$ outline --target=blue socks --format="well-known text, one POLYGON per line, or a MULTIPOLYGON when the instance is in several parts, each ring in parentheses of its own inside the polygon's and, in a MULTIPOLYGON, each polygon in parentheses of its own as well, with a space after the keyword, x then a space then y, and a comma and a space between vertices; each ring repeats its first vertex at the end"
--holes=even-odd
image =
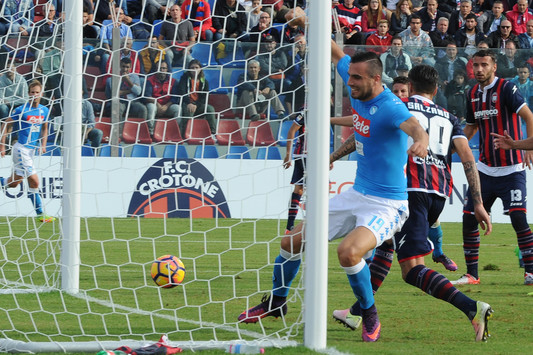
POLYGON ((361 309, 369 309, 374 303, 373 291, 371 281, 370 274, 370 270, 365 260, 361 260, 357 265, 349 267, 343 267, 346 272, 350 285, 360 304, 361 309))
POLYGON ((434 248, 433 253, 433 257, 437 258, 438 257, 444 254, 442 249, 442 245, 443 235, 442 229, 439 222, 439 224, 435 227, 432 226, 429 230, 428 237, 433 244, 434 248))
POLYGON ((282 249, 281 248, 280 255, 276 256, 273 274, 273 295, 284 298, 287 297, 290 287, 299 270, 299 267, 301 263, 301 254, 292 254, 282 249))
POLYGON ((39 215, 43 214, 41 197, 40 196, 39 189, 37 188, 28 188, 28 197, 31 201, 34 207, 37 214, 38 215, 39 215))

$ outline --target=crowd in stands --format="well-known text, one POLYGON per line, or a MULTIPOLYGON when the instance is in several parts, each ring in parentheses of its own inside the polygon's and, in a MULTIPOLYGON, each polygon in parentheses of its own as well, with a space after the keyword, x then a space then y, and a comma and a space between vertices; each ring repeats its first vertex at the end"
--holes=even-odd
MULTIPOLYGON (((180 137, 185 138, 192 121, 206 120, 211 141, 217 142, 218 122, 223 118, 237 118, 245 122, 287 118, 305 102, 305 71, 306 47, 305 22, 306 0, 115 0, 116 8, 107 0, 83 0, 84 92, 83 118, 87 128, 84 136, 94 148, 109 138, 98 129, 101 118, 111 116, 112 97, 119 97, 120 136, 128 119, 140 119, 145 122, 150 140, 158 141, 158 121, 172 119, 176 121, 180 137), (112 37, 115 28, 119 28, 120 48, 114 53, 112 37), (114 95, 112 78, 119 78, 118 92, 114 95), (119 73, 113 75, 113 62, 119 62, 119 73)), ((437 67, 441 80, 436 101, 461 118, 465 115, 466 92, 475 83, 470 56, 480 48, 493 48, 499 54, 497 75, 514 81, 529 101, 533 100, 532 68, 533 28, 533 13, 526 0, 416 0, 332 0, 333 15, 332 27, 347 47, 378 52, 384 65, 383 82, 391 88, 395 77, 406 75, 413 66, 422 63, 437 67)), ((6 69, 0 73, 0 91, 4 94, 0 109, 0 119, 7 117, 11 110, 27 98, 27 80, 40 79, 45 86, 45 94, 55 116, 62 116, 63 47, 66 0, 0 0, 0 34, 5 38, 0 49, 0 60, 6 69)))

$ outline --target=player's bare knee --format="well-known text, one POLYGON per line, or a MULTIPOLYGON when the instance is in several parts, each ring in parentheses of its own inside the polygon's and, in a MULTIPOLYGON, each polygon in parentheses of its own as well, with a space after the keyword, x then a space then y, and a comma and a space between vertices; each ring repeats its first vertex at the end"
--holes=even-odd
POLYGON ((354 246, 347 246, 340 244, 337 249, 338 258, 341 266, 346 267, 357 265, 361 261, 364 254, 360 251, 354 246))
POLYGON ((294 254, 300 253, 302 248, 301 237, 301 233, 298 233, 294 234, 288 235, 282 238, 281 243, 281 248, 286 251, 291 253, 294 254))

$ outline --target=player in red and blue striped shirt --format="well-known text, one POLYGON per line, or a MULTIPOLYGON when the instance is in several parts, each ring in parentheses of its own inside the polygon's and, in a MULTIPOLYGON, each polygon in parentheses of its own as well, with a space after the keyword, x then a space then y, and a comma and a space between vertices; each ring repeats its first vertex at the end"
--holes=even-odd
MULTIPOLYGON (((528 137, 533 135, 533 115, 516 85, 504 79, 496 77, 496 55, 488 50, 482 50, 474 54, 473 61, 474 74, 478 83, 468 92, 465 134, 470 140, 479 129, 479 146, 480 153, 478 167, 481 182, 482 196, 486 210, 490 212, 491 207, 498 197, 502 200, 504 213, 509 215, 517 236, 519 247, 523 256, 525 267, 524 284, 533 286, 533 234, 527 222, 526 213, 526 180, 525 165, 531 168, 533 161, 533 151, 528 151, 495 149, 493 133, 503 135, 505 131, 514 140, 522 139, 520 116, 526 124, 528 137)), ((478 264, 480 240, 478 224, 473 214, 473 205, 469 190, 465 202, 463 218, 463 248, 468 272, 455 282, 455 284, 479 284, 478 264)))

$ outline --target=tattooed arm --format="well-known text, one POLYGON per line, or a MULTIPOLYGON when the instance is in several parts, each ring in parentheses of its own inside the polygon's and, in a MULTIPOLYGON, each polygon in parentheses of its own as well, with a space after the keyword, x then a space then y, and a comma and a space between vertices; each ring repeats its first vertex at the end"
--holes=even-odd
POLYGON ((492 229, 492 225, 490 220, 490 216, 485 209, 483 205, 479 175, 474 157, 466 139, 462 138, 457 138, 453 141, 456 151, 460 158, 463 165, 463 167, 468 183, 470 192, 474 206, 475 214, 477 220, 485 232, 484 234, 487 235, 491 233, 492 229))
POLYGON ((355 151, 355 138, 353 134, 337 149, 337 150, 330 154, 330 164, 355 151))

